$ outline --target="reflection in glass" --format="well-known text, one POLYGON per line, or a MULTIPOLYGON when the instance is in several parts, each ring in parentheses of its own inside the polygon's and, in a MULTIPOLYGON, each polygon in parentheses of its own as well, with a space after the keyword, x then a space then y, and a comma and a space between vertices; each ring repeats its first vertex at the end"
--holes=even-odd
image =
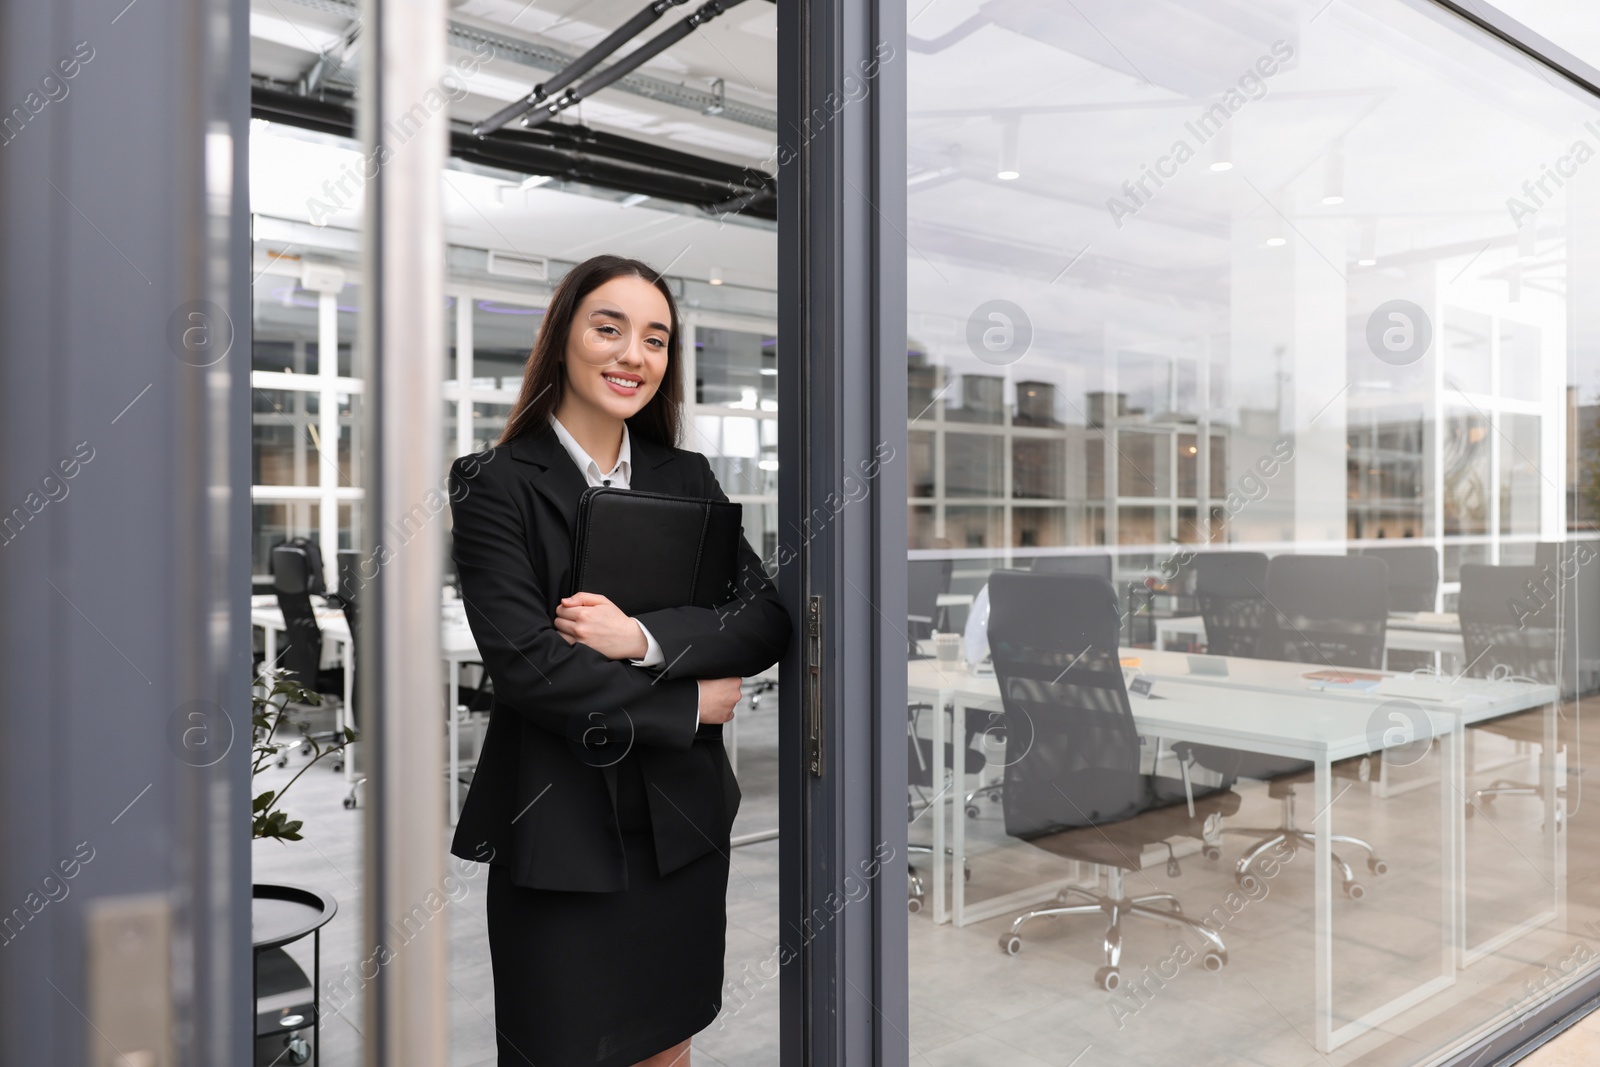
POLYGON ((253 446, 252 451, 252 485, 315 486, 320 483, 320 460, 317 449, 320 393, 296 390, 254 389, 252 393, 253 446))
POLYGON ((1597 831, 1574 803, 1576 698, 1600 687, 1600 636, 1590 567, 1560 581, 1560 689, 1470 671, 1459 607, 1478 565, 1558 567, 1574 540, 1600 551, 1600 363, 1580 338, 1599 336, 1592 233, 1578 221, 1600 213, 1600 185, 1582 176, 1553 185, 1558 147, 1593 143, 1596 102, 1440 8, 1394 0, 1172 0, 1153 5, 1021 1, 920 10, 907 26, 906 264, 910 548, 918 565, 951 564, 946 624, 971 640, 975 667, 907 661, 914 699, 952 714, 907 716, 919 752, 950 740, 948 788, 909 788, 910 882, 911 1056, 988 1063, 1365 1063, 1393 1067, 1439 1062, 1596 964, 1551 972, 1600 912, 1600 893, 1567 872, 1568 835, 1592 852, 1597 831), (1114 585, 1093 591, 1118 634, 1078 684, 1088 631, 1030 618, 1008 630, 1010 666, 1054 665, 1005 700, 982 657, 987 589, 998 574, 1101 551, 1111 555, 1114 585), (1128 922, 1120 961, 1106 959, 1107 919, 1096 903, 1119 887, 1210 920, 1229 957, 1207 972, 1202 939, 1128 922), (1196 593, 1198 562, 1248 550, 1261 565, 1234 595, 1252 601, 1260 629, 1222 649, 1196 593), (1240 802, 1209 829, 1187 825, 1191 793, 1227 783, 1240 802), (1293 560, 1325 576, 1288 598, 1268 591, 1293 560), (983 334, 1000 307, 1026 348, 996 353, 983 334), (1363 588, 1360 659, 1339 652, 1357 627, 1333 605, 1363 588), (1085 907, 1060 923, 1028 922, 1013 958, 1012 924, 1032 909, 1085 907), (1093 854, 1027 844, 1071 827, 1092 837, 1093 854), (1301 844, 1276 857, 1246 850, 1280 832, 1301 844), (1406 560, 1425 559, 1427 592, 1414 595, 1406 560), (1319 627, 1330 635, 1303 657, 1285 652, 1319 627), (1321 871, 1306 837, 1334 833, 1321 871), (1236 754, 1233 764, 1197 758, 1200 743, 1236 754), (1066 735, 1040 759, 1028 737, 1066 735), (1109 797, 1109 750, 1126 794, 1109 797), (1259 756, 1292 757, 1299 767, 1273 770, 1259 756))

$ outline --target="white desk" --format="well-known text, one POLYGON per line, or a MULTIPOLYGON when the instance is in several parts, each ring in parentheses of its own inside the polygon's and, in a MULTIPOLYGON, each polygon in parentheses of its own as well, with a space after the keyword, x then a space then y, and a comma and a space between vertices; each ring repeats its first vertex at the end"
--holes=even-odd
MULTIPOLYGON (((462 664, 482 661, 465 618, 464 607, 458 599, 443 603, 441 618, 441 649, 448 671, 447 705, 450 797, 450 822, 454 825, 460 809, 460 779, 459 734, 465 708, 455 702, 462 664)), ((348 724, 347 709, 351 708, 355 668, 355 649, 347 621, 340 609, 321 607, 314 610, 323 636, 339 643, 344 665, 344 701, 335 714, 335 728, 341 730, 348 724)), ((264 629, 266 663, 275 665, 277 633, 285 628, 282 613, 273 597, 253 597, 251 623, 264 629)), ((343 760, 345 780, 355 787, 353 748, 347 748, 343 760)))
MULTIPOLYGON (((1140 669, 1158 679, 1153 699, 1131 697, 1131 710, 1141 735, 1235 748, 1310 761, 1313 765, 1315 917, 1316 1046, 1327 1053, 1453 984, 1457 970, 1551 916, 1541 915, 1478 945, 1466 945, 1464 838, 1465 770, 1460 736, 1468 724, 1521 710, 1546 706, 1545 763, 1550 764, 1555 754, 1555 687, 1521 683, 1389 676, 1377 692, 1314 692, 1300 675, 1314 666, 1229 658, 1230 677, 1188 676, 1185 655, 1126 648, 1121 655, 1140 658, 1140 669), (1441 749, 1441 941, 1438 974, 1407 992, 1343 1025, 1336 1025, 1333 1000, 1332 763, 1373 752, 1372 717, 1386 700, 1409 699, 1420 709, 1441 749), (1177 674, 1176 661, 1184 662, 1184 674, 1177 674)), ((977 907, 967 907, 963 877, 950 877, 951 908, 945 912, 946 819, 953 820, 950 870, 960 872, 966 860, 964 809, 947 800, 960 780, 949 763, 936 801, 933 846, 934 920, 966 925, 1050 897, 1058 885, 1008 894, 977 907)), ((908 697, 952 710, 954 723, 964 723, 967 709, 998 707, 998 680, 930 659, 908 663, 908 697)), ((1546 793, 1545 841, 1561 870, 1554 776, 1546 793)), ((933 751, 956 758, 943 713, 934 715, 933 751)), ((1563 906, 1562 878, 1556 878, 1556 910, 1563 906)))

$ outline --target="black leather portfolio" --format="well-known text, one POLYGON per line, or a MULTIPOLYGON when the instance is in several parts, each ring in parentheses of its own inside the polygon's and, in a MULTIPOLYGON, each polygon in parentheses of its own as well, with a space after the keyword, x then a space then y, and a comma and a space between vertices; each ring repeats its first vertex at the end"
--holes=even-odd
POLYGON ((673 496, 613 487, 589 487, 580 497, 572 572, 573 585, 565 595, 580 591, 602 594, 630 616, 661 609, 686 606, 715 608, 734 598, 742 523, 742 505, 729 502, 673 496))

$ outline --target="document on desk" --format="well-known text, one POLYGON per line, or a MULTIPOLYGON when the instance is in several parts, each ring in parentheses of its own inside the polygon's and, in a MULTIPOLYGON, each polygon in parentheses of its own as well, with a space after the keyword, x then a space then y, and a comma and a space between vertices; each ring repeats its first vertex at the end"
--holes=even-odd
POLYGON ((1329 669, 1304 673, 1301 677, 1312 683, 1313 690, 1338 691, 1370 692, 1376 689, 1385 679, 1383 675, 1356 671, 1344 671, 1336 669, 1329 669))

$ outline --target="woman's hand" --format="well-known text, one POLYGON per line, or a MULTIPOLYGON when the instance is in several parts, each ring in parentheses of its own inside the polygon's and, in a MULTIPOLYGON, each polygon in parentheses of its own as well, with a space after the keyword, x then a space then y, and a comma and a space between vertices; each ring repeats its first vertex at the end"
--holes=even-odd
POLYGON ((644 657, 648 649, 648 644, 638 623, 607 598, 598 594, 579 592, 561 600, 557 606, 554 627, 569 644, 582 642, 612 660, 638 659, 644 657))
POLYGON ((722 724, 733 718, 734 709, 742 695, 740 677, 698 680, 699 692, 699 723, 722 724))

